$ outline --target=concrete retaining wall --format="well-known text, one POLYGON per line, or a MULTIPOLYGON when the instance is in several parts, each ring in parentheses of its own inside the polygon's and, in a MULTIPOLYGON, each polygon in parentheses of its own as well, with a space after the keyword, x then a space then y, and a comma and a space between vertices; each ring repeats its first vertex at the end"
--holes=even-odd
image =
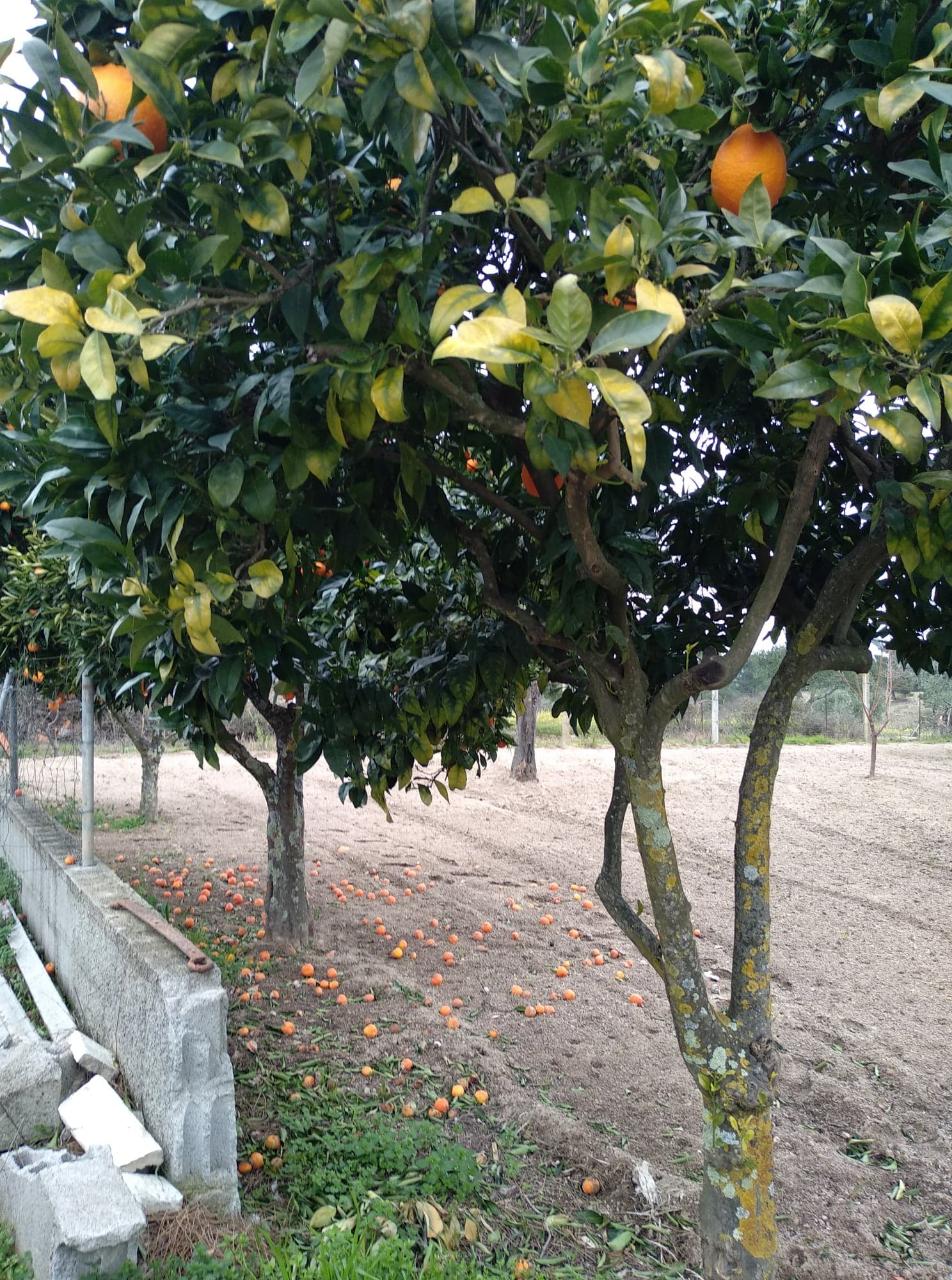
POLYGON ((9 800, 0 809, 0 854, 22 879, 21 900, 29 928, 55 966, 58 983, 66 996, 79 1027, 113 1052, 147 1127, 165 1150, 164 1173, 180 1190, 225 1212, 237 1212, 236 1127, 234 1084, 226 1033, 227 1000, 217 968, 203 975, 188 971, 184 956, 144 924, 125 912, 109 909, 112 902, 137 896, 106 866, 64 866, 65 855, 76 850, 70 836, 37 806, 25 800, 9 800))

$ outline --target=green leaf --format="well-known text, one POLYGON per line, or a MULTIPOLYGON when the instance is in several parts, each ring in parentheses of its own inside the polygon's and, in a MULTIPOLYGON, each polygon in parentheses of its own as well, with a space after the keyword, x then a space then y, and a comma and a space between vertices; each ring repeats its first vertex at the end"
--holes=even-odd
POLYGON ((459 285, 446 290, 437 300, 429 325, 429 337, 435 343, 468 311, 473 311, 484 305, 495 296, 477 285, 459 285))
POLYGON ((95 98, 99 96, 99 87, 89 64, 63 30, 58 22, 55 27, 54 40, 57 55, 62 72, 77 88, 95 98))
POLYGON ((452 202, 449 212, 470 215, 490 211, 496 208, 496 201, 492 194, 485 188, 477 186, 464 189, 452 202))
POLYGON ((908 382, 906 392, 910 401, 929 422, 933 429, 939 431, 941 423, 942 402, 938 391, 931 378, 924 374, 919 374, 908 382))
POLYGON ((117 393, 117 382, 115 365, 109 345, 102 333, 95 332, 88 337, 82 349, 79 360, 82 379, 97 400, 107 400, 117 393))
POLYGON ((78 326, 82 324, 82 314, 78 304, 71 294, 45 286, 38 286, 30 289, 12 291, 0 296, 0 308, 20 319, 47 326, 60 323, 78 326))
POLYGON ((265 599, 273 597, 282 587, 284 580, 283 574, 276 564, 270 559, 264 559, 253 564, 247 569, 252 590, 260 598, 265 599))
POLYGON ((400 58, 393 70, 394 81, 397 92, 407 103, 421 111, 436 115, 444 114, 443 106, 432 79, 420 52, 414 48, 400 58))
POLYGON ((193 154, 198 158, 218 163, 223 163, 239 168, 244 168, 243 160, 239 148, 234 144, 220 139, 210 141, 195 150, 193 154))
POLYGON ((929 289, 919 305, 919 312, 923 328, 923 338, 927 341, 936 341, 946 336, 952 329, 952 272, 949 272, 929 289))
POLYGON ((790 399, 813 398, 832 388, 834 384, 827 370, 815 361, 805 358, 783 366, 768 377, 764 383, 753 393, 757 396, 769 399, 790 399))
POLYGON ((239 201, 239 210, 243 219, 255 230, 289 237, 291 229, 289 208, 283 193, 271 182, 259 182, 251 190, 244 193, 239 201))
POLYGON ((678 107, 685 89, 686 81, 686 67, 682 59, 671 49, 661 49, 650 55, 636 55, 636 59, 646 73, 649 84, 649 105, 652 113, 666 115, 678 107))
POLYGON ((474 33, 476 24, 476 0, 433 0, 432 11, 437 29, 445 42, 452 48, 457 48, 474 33))
POLYGON ((378 295, 368 290, 349 289, 341 307, 341 319, 351 338, 356 342, 362 342, 369 328, 376 308, 378 295))
POLYGON ((383 370, 374 380, 371 390, 371 398, 378 414, 385 422, 396 423, 405 421, 407 417, 403 396, 404 374, 404 367, 401 365, 383 370))
POLYGON ((595 357, 645 346, 656 341, 669 325, 670 317, 662 312, 650 310, 635 310, 624 314, 608 322, 595 336, 590 348, 590 355, 595 357))
POLYGON ((262 523, 266 523, 272 520, 275 514, 277 501, 275 485, 270 475, 262 471, 253 472, 243 488, 242 505, 252 518, 262 523))
POLYGON ((549 329, 565 349, 575 351, 582 345, 588 336, 592 321, 592 305, 588 297, 579 286, 577 275, 569 274, 558 279, 553 287, 551 299, 546 313, 549 329))
POLYGON ((340 459, 341 449, 337 444, 329 444, 322 448, 313 448, 306 451, 305 456, 305 463, 308 471, 323 483, 327 483, 334 471, 340 459))
POLYGON ((92 307, 87 309, 84 316, 86 323, 90 328, 109 334, 138 336, 142 332, 143 324, 135 307, 123 294, 114 289, 109 289, 104 307, 92 307))
POLYGON ((186 103, 182 82, 178 74, 157 59, 135 48, 124 46, 119 49, 120 55, 131 73, 135 84, 152 99, 157 109, 168 122, 180 127, 184 122, 186 111, 186 103))
POLYGON ((922 424, 915 415, 905 410, 890 410, 880 415, 866 418, 868 426, 881 435, 904 457, 914 465, 921 457, 924 447, 922 424))
POLYGON ((140 337, 140 346, 143 358, 148 361, 158 359, 165 355, 172 347, 185 344, 185 339, 172 334, 145 334, 140 337))
POLYGON ((94 407, 94 417, 101 433, 112 449, 116 448, 119 440, 119 429, 118 416, 114 403, 112 399, 97 402, 94 407))
POLYGON ((309 55, 301 66, 294 88, 294 99, 301 106, 306 106, 328 89, 337 64, 349 45, 352 34, 355 30, 355 23, 334 18, 328 23, 323 40, 309 55))
POLYGON ((551 216, 551 210, 546 200, 538 197, 518 197, 512 201, 511 207, 527 215, 543 232, 549 239, 552 235, 551 216))
POLYGON ((444 338, 433 353, 433 360, 455 357, 473 360, 503 363, 528 363, 538 358, 541 349, 537 341, 525 332, 525 325, 500 314, 491 314, 461 323, 450 337, 444 338))
POLYGON ((868 309, 877 331, 892 348, 904 354, 912 354, 918 349, 923 337, 923 321, 915 305, 907 299, 899 295, 885 295, 869 300, 868 309))
POLYGON ((238 457, 219 462, 210 472, 208 478, 208 492, 214 504, 223 509, 230 507, 237 501, 243 484, 245 469, 243 461, 238 457))
POLYGON ((702 35, 695 40, 698 47, 715 67, 742 85, 746 83, 746 74, 742 63, 731 44, 726 40, 716 36, 702 35))

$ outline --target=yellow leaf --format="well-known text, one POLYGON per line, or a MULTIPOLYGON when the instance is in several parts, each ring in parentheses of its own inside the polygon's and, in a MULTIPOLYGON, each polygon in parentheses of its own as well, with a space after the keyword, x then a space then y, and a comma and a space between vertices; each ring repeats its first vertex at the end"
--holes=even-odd
POLYGON ((920 314, 913 303, 900 295, 884 295, 869 301, 868 306, 875 328, 888 344, 903 354, 913 354, 922 342, 923 326, 920 314))
POLYGON ((494 184, 499 194, 506 203, 512 200, 516 190, 517 180, 515 173, 508 173, 494 178, 494 184))
POLYGON ((219 656, 221 651, 219 645, 210 629, 206 631, 196 631, 186 627, 190 643, 196 652, 210 656, 219 656))
POLYGON ((249 578, 252 591, 260 598, 267 599, 273 596, 281 589, 284 579, 282 572, 272 560, 266 559, 252 564, 248 569, 249 578))
POLYGON ((491 193, 485 188, 477 186, 464 189, 451 204, 449 212, 465 215, 475 214, 492 210, 496 207, 496 203, 491 193))
POLYGON ((499 298, 498 306, 505 315, 523 325, 527 325, 527 310, 524 297, 515 285, 509 284, 499 298))
POLYGON ((578 376, 570 376, 561 381, 556 391, 544 397, 545 403, 558 415, 587 428, 589 424, 592 410, 592 402, 588 384, 578 376))
POLYGON ((0 308, 20 319, 48 326, 61 323, 79 326, 82 322, 82 314, 76 300, 67 292, 45 286, 38 286, 30 289, 9 292, 0 297, 0 308))
POLYGON ((402 365, 383 370, 374 380, 371 390, 371 398, 376 411, 383 420, 390 423, 397 423, 405 421, 407 417, 403 397, 404 369, 402 365))
POLYGON ((589 371, 589 376, 607 401, 617 413, 623 427, 631 460, 631 469, 636 478, 640 478, 646 459, 646 437, 643 425, 651 415, 651 403, 643 390, 637 383, 620 371, 611 369, 598 369, 589 371))
POLYGON ((52 325, 45 329, 38 335, 37 344, 37 350, 41 357, 48 359, 58 356, 70 355, 81 347, 86 339, 80 330, 73 325, 60 323, 52 325))
POLYGON ((85 314, 86 323, 92 328, 104 333, 137 336, 142 332, 143 323, 134 305, 121 293, 111 287, 108 291, 105 305, 101 308, 96 307, 88 308, 85 314))
POLYGON ((88 337, 79 356, 79 366, 82 379, 97 400, 108 400, 117 393, 117 383, 115 364, 108 342, 100 332, 94 332, 88 337))
POLYGON ((437 299, 429 326, 429 335, 431 340, 435 342, 445 334, 456 321, 468 311, 473 311, 491 301, 494 296, 477 285, 458 285, 447 290, 437 299))
POLYGON ((288 237, 291 231, 290 213, 287 201, 281 191, 271 182, 259 182, 242 196, 239 201, 239 211, 243 219, 255 230, 288 237))
POLYGON ((77 390, 81 381, 80 363, 78 357, 65 355, 56 355, 51 358, 51 372, 54 379, 60 389, 66 392, 73 392, 77 390))
POLYGON ((606 294, 609 301, 613 300, 617 293, 631 283, 635 275, 630 263, 635 251, 635 242, 632 230, 626 222, 621 222, 615 226, 606 239, 603 253, 606 259, 618 257, 625 260, 620 263, 611 263, 606 265, 605 270, 606 294))
POLYGON ((654 114, 667 114, 677 109, 685 93, 687 75, 685 63, 672 49, 660 49, 653 55, 636 55, 637 60, 645 71, 649 84, 649 107, 654 114))
POLYGON ((166 334, 147 334, 140 337, 140 346, 143 358, 148 361, 160 358, 168 352, 173 346, 184 345, 185 340, 178 336, 166 334))
POLYGON ((417 1213, 426 1226, 427 1238, 432 1239, 440 1235, 444 1227, 442 1216, 436 1206, 430 1202, 418 1200, 416 1204, 417 1213))
POLYGON ((194 632, 200 634, 208 632, 211 626, 211 605, 209 596, 201 593, 187 595, 184 600, 184 610, 186 626, 190 634, 194 632))
POLYGON ((525 326, 519 322, 498 314, 489 314, 460 324, 453 335, 444 339, 433 353, 433 360, 455 357, 480 361, 491 361, 501 363, 526 363, 538 359, 540 352, 539 343, 525 332, 525 326))
POLYGON ((139 356, 133 356, 129 362, 129 373, 135 383, 145 390, 149 390, 150 381, 147 367, 143 359, 139 356))
POLYGON ((478 1226, 474 1219, 470 1218, 466 1218, 464 1222, 463 1231, 463 1235, 467 1242, 474 1244, 478 1238, 478 1226))
POLYGON ((649 352, 653 358, 667 338, 682 331, 686 323, 686 319, 680 303, 674 294, 662 286, 657 286, 645 278, 640 278, 636 283, 635 290, 638 309, 657 311, 670 317, 668 324, 661 334, 649 348, 649 352))

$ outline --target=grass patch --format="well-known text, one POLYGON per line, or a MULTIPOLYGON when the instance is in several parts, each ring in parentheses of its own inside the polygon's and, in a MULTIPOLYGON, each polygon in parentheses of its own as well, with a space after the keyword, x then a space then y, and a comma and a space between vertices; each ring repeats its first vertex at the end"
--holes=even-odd
MULTIPOLYGON (((95 808, 93 818, 94 829, 100 831, 125 831, 134 830, 146 825, 145 820, 137 815, 118 815, 101 808, 95 808)), ((75 797, 70 797, 62 802, 47 806, 46 810, 49 815, 67 830, 74 833, 80 830, 82 817, 80 804, 75 797)))
POLYGON ((4 1224, 0 1224, 0 1280, 33 1280, 33 1269, 28 1255, 20 1255, 16 1253, 12 1231, 4 1224))

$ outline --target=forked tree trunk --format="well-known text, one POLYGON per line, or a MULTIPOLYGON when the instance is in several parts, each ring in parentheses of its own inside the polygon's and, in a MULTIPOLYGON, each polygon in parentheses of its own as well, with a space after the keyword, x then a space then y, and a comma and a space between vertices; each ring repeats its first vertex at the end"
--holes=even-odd
POLYGON ((537 681, 532 681, 525 697, 524 710, 517 718, 515 751, 511 767, 511 776, 520 781, 538 781, 535 746, 537 719, 541 696, 537 681))
POLYGON ((277 755, 276 766, 271 781, 263 788, 268 807, 267 828, 268 871, 266 895, 266 909, 269 935, 275 941, 292 945, 304 945, 311 935, 311 917, 308 902, 305 870, 303 780, 296 766, 294 736, 280 726, 275 729, 277 755))

